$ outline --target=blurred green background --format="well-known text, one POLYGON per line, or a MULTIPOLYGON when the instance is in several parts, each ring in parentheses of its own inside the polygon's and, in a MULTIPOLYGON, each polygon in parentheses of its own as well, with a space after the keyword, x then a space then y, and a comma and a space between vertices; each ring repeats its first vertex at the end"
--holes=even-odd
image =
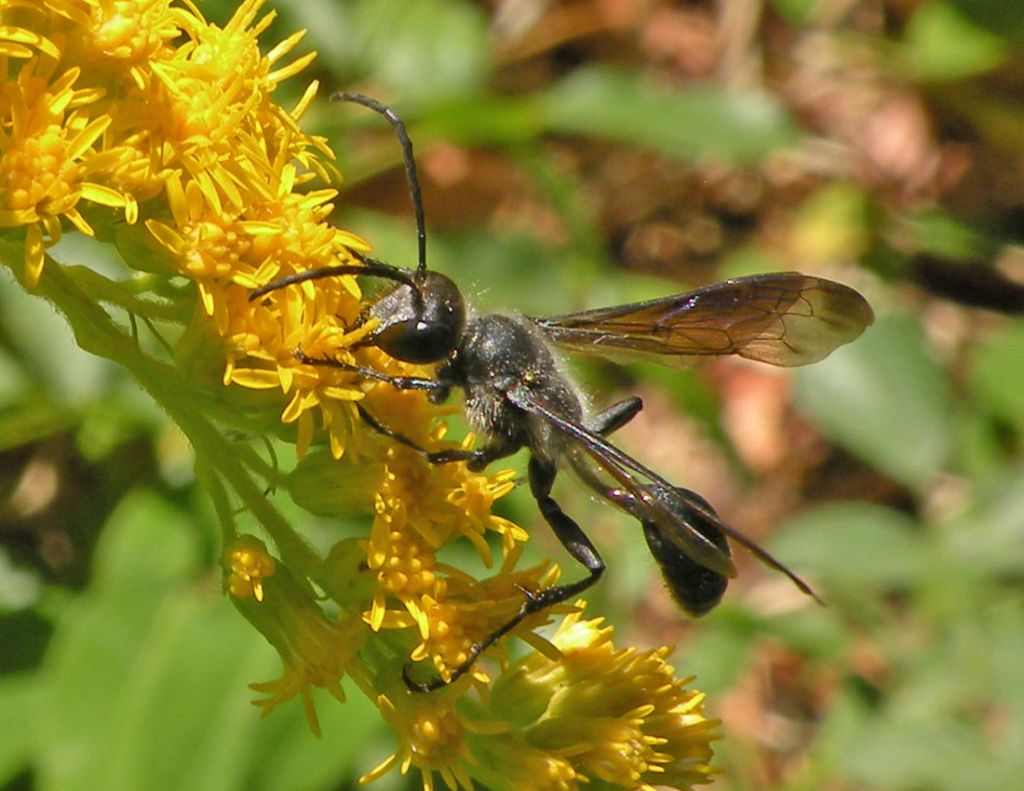
MULTIPOLYGON (((311 76, 324 86, 305 127, 330 137, 346 179, 336 223, 370 239, 382 260, 411 265, 416 245, 399 152, 390 128, 370 112, 325 101, 333 89, 357 89, 393 104, 411 128, 424 183, 432 266, 452 274, 481 308, 555 313, 671 293, 751 271, 796 269, 841 280, 863 290, 879 317, 863 338, 820 364, 792 374, 729 361, 685 373, 583 360, 576 370, 598 406, 637 392, 648 407, 616 440, 670 479, 703 493, 724 516, 814 583, 830 605, 821 609, 747 557, 725 603, 700 622, 685 622, 670 604, 637 527, 563 480, 557 494, 612 562, 589 608, 617 626, 617 642, 647 648, 673 642, 680 674, 695 673, 726 736, 716 747, 720 789, 1004 791, 1024 787, 1024 324, 1014 316, 1024 309, 1024 16, 1018 3, 980 0, 662 2, 658 0, 268 0, 280 17, 264 40, 267 49, 299 27, 310 31, 300 50, 320 52, 311 69, 281 89, 288 107, 311 76)), ((295 701, 260 721, 246 683, 277 676, 277 656, 220 596, 215 522, 180 435, 122 372, 77 350, 56 314, 4 277, 0 298, 0 789, 345 789, 392 750, 392 737, 357 691, 344 708, 319 698, 324 739, 312 739, 295 701)), ((531 548, 574 570, 521 490, 503 502, 503 513, 537 532, 531 548)), ((97 250, 71 235, 54 255, 95 260, 97 250)), ((420 780, 392 773, 373 788, 417 788, 420 780)), ((227 21, 235 3, 201 3, 210 20, 227 21)))

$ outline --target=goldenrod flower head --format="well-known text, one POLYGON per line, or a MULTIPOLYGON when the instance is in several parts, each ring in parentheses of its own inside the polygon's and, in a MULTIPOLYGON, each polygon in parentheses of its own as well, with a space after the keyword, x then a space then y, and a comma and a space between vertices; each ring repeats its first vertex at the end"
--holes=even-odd
POLYGON ((653 791, 654 785, 685 790, 710 781, 711 741, 718 738, 718 721, 704 718, 702 694, 686 688, 687 681, 674 680, 672 669, 665 661, 666 649, 644 652, 613 647, 611 628, 601 628, 599 619, 584 621, 579 610, 565 617, 547 650, 534 652, 505 671, 481 700, 469 703, 452 687, 429 696, 412 694, 398 686, 376 702, 399 736, 399 748, 362 780, 373 780, 397 765, 403 773, 414 766, 423 772, 423 789, 434 789, 433 773, 438 772, 449 788, 472 789, 472 779, 494 791, 542 790, 571 791, 589 786, 653 791))
POLYGON ((518 789, 530 789, 534 791, 577 791, 591 786, 587 778, 578 773, 570 758, 548 750, 535 747, 521 737, 510 733, 503 733, 501 739, 472 736, 469 740, 476 768, 474 775, 487 788, 496 791, 512 791, 518 789))
POLYGON ((128 109, 138 96, 131 88, 144 90, 150 74, 149 63, 173 52, 168 43, 179 36, 188 17, 164 0, 47 0, 46 4, 56 13, 51 17, 51 27, 62 52, 63 60, 81 65, 88 81, 114 90, 119 98, 117 113, 128 109))
POLYGON ((380 695, 376 702, 384 717, 394 728, 399 740, 399 748, 379 765, 361 778, 359 782, 366 783, 378 778, 397 764, 404 775, 413 766, 422 773, 424 791, 432 791, 434 787, 434 773, 438 772, 449 789, 461 789, 472 791, 473 785, 466 761, 468 757, 465 739, 467 722, 456 710, 451 701, 430 700, 420 695, 412 695, 404 690, 395 696, 380 695))
POLYGON ((312 591, 268 553, 264 544, 253 536, 243 535, 234 541, 224 552, 225 586, 237 608, 247 620, 255 626, 280 654, 284 672, 279 680, 250 685, 253 689, 268 696, 256 702, 263 710, 264 717, 277 705, 297 695, 301 697, 312 731, 319 734, 319 726, 311 698, 311 688, 316 686, 325 688, 340 701, 345 702, 339 680, 353 665, 356 653, 365 637, 366 629, 357 619, 332 620, 325 614, 312 591))
POLYGON ((420 770, 426 790, 439 778, 448 788, 575 789, 588 783, 621 788, 686 787, 706 780, 716 722, 704 718, 702 696, 674 678, 664 653, 614 649, 609 631, 568 605, 532 615, 510 631, 533 650, 510 667, 502 639, 488 653, 501 660, 499 676, 481 662, 452 684, 428 695, 409 692, 403 675, 452 678, 485 640, 519 614, 525 595, 557 583, 558 568, 547 562, 519 568, 525 531, 490 511, 517 484, 512 471, 472 473, 462 464, 437 465, 367 427, 364 414, 423 448, 460 447, 445 438, 448 409, 340 367, 300 363, 295 353, 401 376, 431 377, 431 367, 404 365, 364 342, 375 328, 357 281, 350 275, 284 288, 250 303, 250 291, 281 275, 360 262, 371 246, 357 235, 329 225, 338 179, 326 141, 301 131, 299 121, 319 92, 313 81, 290 110, 273 100, 278 83, 299 73, 315 54, 290 57, 302 33, 262 51, 259 40, 273 17, 261 0, 243 0, 226 26, 210 25, 189 0, 7 0, 0 13, 0 252, 18 249, 2 261, 57 306, 89 349, 124 364, 187 434, 196 451, 197 469, 216 503, 224 544, 224 589, 238 610, 276 649, 284 667, 279 680, 254 684, 263 713, 298 696, 315 733, 319 731, 310 691, 322 686, 341 702, 343 675, 376 703, 399 740, 395 753, 366 780, 394 767, 420 770), (119 281, 56 264, 44 252, 68 227, 114 245, 133 274, 119 281), (264 494, 285 490, 299 506, 322 518, 366 516, 364 534, 340 536, 323 558, 264 494), (157 337, 165 356, 149 354, 107 311, 178 329, 179 337, 157 337), (469 540, 492 575, 479 580, 438 560, 438 551, 459 538, 469 540), (296 468, 286 473, 236 436, 236 429, 293 444, 296 468), (569 612, 550 642, 533 631, 569 612), (241 520, 255 521, 269 543, 242 532, 241 520))
POLYGON ((490 711, 494 717, 530 717, 522 723, 526 740, 533 746, 568 757, 580 775, 627 788, 667 785, 676 789, 710 781, 711 741, 717 738, 717 721, 704 718, 703 694, 686 688, 687 680, 675 680, 672 667, 664 661, 669 649, 642 652, 613 648, 611 627, 600 628, 601 619, 582 620, 582 610, 566 617, 551 641, 562 654, 557 660, 535 652, 496 680, 490 699, 490 711))
POLYGON ((0 96, 0 227, 24 227, 26 231, 25 280, 30 287, 37 283, 43 264, 44 232, 51 244, 60 239, 62 217, 83 233, 93 236, 94 230, 78 210, 81 199, 108 206, 125 207, 130 201, 115 189, 88 180, 91 171, 88 161, 92 147, 112 121, 106 114, 90 118, 87 108, 97 98, 94 92, 73 88, 81 72, 76 68, 69 69, 53 80, 34 59, 21 65, 16 81, 7 83, 0 96))
POLYGON ((264 544, 251 536, 242 536, 225 550, 224 564, 227 571, 226 588, 231 595, 241 600, 252 598, 259 604, 264 600, 264 580, 274 574, 278 565, 273 557, 268 554, 264 544))

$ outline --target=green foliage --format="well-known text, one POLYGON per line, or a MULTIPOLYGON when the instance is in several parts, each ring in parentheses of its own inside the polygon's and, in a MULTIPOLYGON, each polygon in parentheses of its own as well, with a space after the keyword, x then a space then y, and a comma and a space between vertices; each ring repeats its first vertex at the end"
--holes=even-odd
POLYGON ((821 363, 798 372, 796 376, 798 399, 826 434, 884 472, 911 487, 922 487, 945 467, 950 449, 952 436, 952 409, 943 372, 928 353, 918 326, 910 318, 884 317, 855 344, 840 350, 821 363))
POLYGON ((1007 43, 999 34, 988 32, 974 25, 969 18, 952 3, 938 2, 926 2, 917 8, 907 27, 903 54, 908 68, 917 79, 940 81, 959 79, 990 70, 1006 58, 1007 43))
POLYGON ((110 516, 95 554, 89 590, 72 602, 50 602, 54 632, 42 666, 5 681, 11 691, 1 699, 5 767, 13 769, 29 764, 38 767, 35 786, 41 789, 238 788, 323 788, 353 774, 375 722, 368 702, 357 694, 344 708, 328 707, 324 741, 313 740, 297 707, 276 718, 260 719, 249 704, 248 682, 272 677, 280 671, 277 657, 222 599, 218 574, 211 574, 187 512, 173 508, 165 499, 140 489, 126 496, 110 516))
POLYGON ((765 94, 724 90, 720 88, 698 87, 680 91, 660 90, 636 75, 628 72, 601 68, 580 70, 568 77, 541 99, 543 112, 551 129, 647 146, 671 155, 688 159, 710 157, 745 163, 758 161, 768 153, 795 143, 798 137, 795 127, 777 102, 765 94))

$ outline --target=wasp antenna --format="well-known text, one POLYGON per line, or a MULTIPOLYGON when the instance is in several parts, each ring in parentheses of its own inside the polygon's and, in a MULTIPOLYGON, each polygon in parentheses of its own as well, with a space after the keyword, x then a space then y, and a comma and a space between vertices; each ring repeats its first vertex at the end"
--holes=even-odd
POLYGON ((286 275, 251 291, 248 298, 251 303, 271 292, 289 286, 309 281, 346 275, 366 275, 384 278, 409 286, 418 292, 418 286, 415 276, 404 270, 363 256, 355 251, 350 251, 355 258, 361 262, 359 266, 345 265, 326 267, 286 275))
POLYGON ((331 97, 333 101, 344 101, 360 104, 378 113, 387 119, 394 128, 402 149, 405 169, 416 221, 418 238, 418 264, 416 272, 417 279, 421 280, 426 272, 426 237, 424 211, 422 199, 413 152, 413 146, 403 121, 390 107, 372 98, 359 93, 347 92, 338 92, 331 97))

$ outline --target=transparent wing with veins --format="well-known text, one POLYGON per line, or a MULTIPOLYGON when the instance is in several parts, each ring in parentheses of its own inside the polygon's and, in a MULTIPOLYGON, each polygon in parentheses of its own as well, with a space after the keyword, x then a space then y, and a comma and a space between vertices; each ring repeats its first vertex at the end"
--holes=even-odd
POLYGON ((591 460, 598 471, 615 483, 614 487, 607 487, 594 473, 589 473, 574 461, 574 466, 588 485, 640 521, 654 524, 674 546, 698 564, 724 577, 736 577, 736 569, 729 555, 695 527, 695 516, 709 523, 747 550, 761 562, 785 575, 802 591, 820 603, 824 603, 807 583, 750 538, 723 523, 702 497, 687 489, 674 486, 630 456, 609 443, 597 434, 566 416, 556 406, 528 387, 518 386, 507 393, 510 401, 521 409, 545 420, 570 440, 570 454, 582 453, 591 460))
POLYGON ((793 272, 759 275, 720 282, 694 291, 653 300, 533 320, 554 342, 581 352, 657 357, 658 361, 671 365, 702 357, 733 355, 785 367, 804 365, 822 359, 835 349, 857 338, 874 321, 874 313, 862 295, 849 287, 824 279, 793 272))
MULTIPOLYGON (((730 557, 686 520, 686 512, 673 507, 674 502, 660 493, 673 490, 671 484, 593 432, 562 414, 558 408, 527 387, 519 386, 508 392, 508 399, 519 408, 545 420, 570 440, 570 452, 581 451, 593 461, 597 469, 615 483, 613 488, 594 486, 600 493, 638 519, 655 524, 676 547, 702 566, 726 577, 736 577, 736 570, 730 557)), ((717 516, 702 503, 696 501, 687 504, 717 525, 721 525, 717 516)), ((597 478, 587 477, 587 483, 593 483, 597 478)))

